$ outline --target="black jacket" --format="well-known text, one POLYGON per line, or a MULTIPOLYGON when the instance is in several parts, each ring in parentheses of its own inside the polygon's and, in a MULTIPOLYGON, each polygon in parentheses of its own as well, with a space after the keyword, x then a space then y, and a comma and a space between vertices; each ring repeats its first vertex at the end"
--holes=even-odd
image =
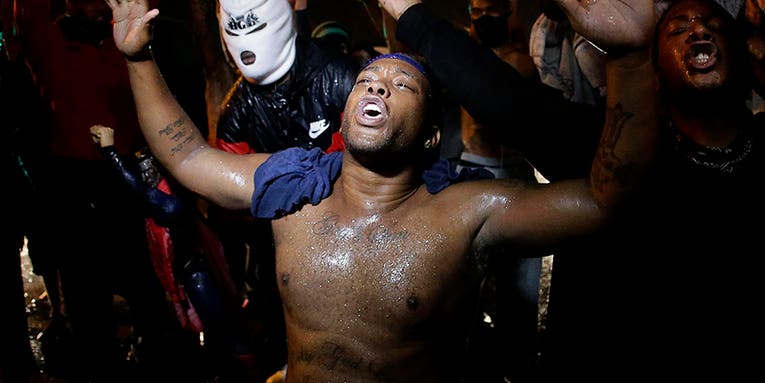
POLYGON ((238 79, 227 96, 219 120, 216 135, 220 149, 240 153, 253 151, 270 153, 278 150, 295 147, 328 149, 332 142, 332 134, 338 131, 347 96, 353 87, 358 69, 357 65, 347 58, 324 51, 307 38, 298 35, 296 43, 297 52, 295 62, 289 72, 289 80, 275 87, 271 85, 252 85, 242 77, 238 79), (312 137, 309 133, 312 122, 317 128, 323 119, 328 125, 318 136, 312 137))

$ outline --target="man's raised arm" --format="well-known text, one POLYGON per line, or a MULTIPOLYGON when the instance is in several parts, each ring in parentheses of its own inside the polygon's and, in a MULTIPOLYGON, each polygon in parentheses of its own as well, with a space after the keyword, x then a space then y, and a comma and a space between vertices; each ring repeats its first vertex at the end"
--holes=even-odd
POLYGON ((607 67, 607 106, 606 117, 596 155, 592 162, 588 183, 577 180, 553 183, 523 190, 501 209, 491 212, 480 233, 491 242, 503 242, 549 250, 567 239, 590 233, 608 223, 607 219, 615 214, 619 205, 627 202, 628 197, 640 184, 656 159, 659 124, 656 101, 656 92, 653 86, 654 72, 649 53, 650 37, 655 23, 653 0, 596 1, 584 6, 576 0, 557 0, 567 11, 573 25, 579 28, 578 32, 598 45, 609 50, 607 67), (618 20, 617 25, 610 25, 609 20, 618 20))
POLYGON ((262 154, 245 156, 229 154, 210 147, 205 138, 178 103, 167 86, 149 50, 151 35, 151 22, 160 12, 156 9, 149 10, 147 0, 106 0, 112 11, 114 20, 113 33, 116 46, 125 54, 134 98, 141 130, 153 153, 166 169, 185 187, 221 206, 234 209, 250 207, 253 188, 252 176, 257 166, 268 157, 262 154))
POLYGON ((606 66, 607 82, 607 104, 606 119, 596 156, 593 162, 590 177, 590 188, 600 206, 611 207, 633 188, 635 183, 652 164, 655 158, 659 125, 656 91, 654 87, 654 71, 650 58, 649 50, 656 20, 653 0, 593 1, 588 3, 575 0, 556 0, 564 11, 577 32, 600 47, 604 47, 609 52, 606 66))

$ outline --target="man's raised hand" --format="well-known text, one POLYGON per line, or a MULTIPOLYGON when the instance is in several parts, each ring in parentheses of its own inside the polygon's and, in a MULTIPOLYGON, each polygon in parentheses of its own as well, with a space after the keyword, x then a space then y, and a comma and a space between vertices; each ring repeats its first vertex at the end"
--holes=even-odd
POLYGON ((564 11, 575 30, 580 34, 598 46, 610 52, 617 51, 621 52, 641 49, 650 46, 655 26, 656 18, 654 7, 654 0, 555 0, 564 11))
POLYGON ((136 56, 145 51, 151 39, 150 21, 156 17, 159 13, 158 9, 148 10, 147 0, 105 0, 112 10, 113 20, 113 35, 117 48, 121 51, 128 57, 136 56))

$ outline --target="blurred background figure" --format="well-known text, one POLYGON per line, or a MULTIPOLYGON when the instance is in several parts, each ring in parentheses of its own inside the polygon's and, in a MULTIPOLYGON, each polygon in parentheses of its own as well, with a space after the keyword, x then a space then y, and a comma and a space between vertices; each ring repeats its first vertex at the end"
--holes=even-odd
MULTIPOLYGON (((483 286, 482 310, 471 340, 473 362, 476 366, 474 376, 484 374, 483 381, 501 381, 506 378, 514 382, 528 382, 532 378, 537 351, 537 319, 539 308, 539 293, 542 259, 537 257, 517 258, 504 256, 504 250, 500 249, 485 255, 490 265, 483 286), (495 349, 503 350, 496 354, 495 349)), ((513 21, 514 2, 507 0, 470 0, 468 4, 469 24, 468 33, 479 44, 490 49, 528 81, 540 81, 535 65, 528 53, 528 46, 522 30, 513 21)), ((513 178, 536 182, 535 170, 521 153, 502 141, 502 130, 507 127, 480 123, 473 118, 464 107, 460 107, 460 134, 462 149, 456 162, 456 170, 481 168, 489 171, 497 178, 513 178)))
POLYGON ((184 329, 179 344, 185 348, 182 353, 195 368, 178 370, 173 378, 185 381, 205 381, 213 379, 229 382, 248 381, 247 370, 252 366, 243 366, 231 351, 248 345, 248 337, 252 331, 248 329, 228 269, 217 269, 226 266, 222 248, 219 241, 207 225, 206 220, 194 205, 195 197, 167 176, 147 147, 142 148, 133 156, 125 158, 118 155, 114 147, 114 129, 101 125, 94 125, 91 129, 93 140, 99 147, 104 158, 109 161, 136 198, 140 199, 144 208, 146 233, 155 272, 175 309, 178 324, 184 329))
POLYGON ((541 13, 531 29, 529 45, 531 58, 539 72, 539 76, 542 82, 561 91, 564 97, 572 101, 594 105, 603 106, 605 101, 605 71, 606 53, 575 32, 562 10, 553 0, 540 0, 541 13))
POLYGON ((524 78, 536 78, 536 68, 529 54, 528 45, 528 39, 522 28, 513 17, 517 1, 505 0, 469 0, 468 9, 470 18, 469 33, 481 44, 490 48, 501 58, 516 69, 524 78))
POLYGON ((349 55, 351 48, 351 38, 349 29, 341 23, 333 20, 329 20, 323 22, 315 27, 311 33, 311 37, 316 44, 325 48, 343 55, 349 55))
POLYGON ((49 109, 48 135, 38 135, 38 143, 47 157, 40 161, 35 178, 36 195, 35 236, 30 250, 37 266, 59 273, 64 302, 64 309, 73 337, 73 349, 61 354, 72 358, 66 374, 73 379, 113 382, 131 378, 139 353, 142 359, 141 367, 158 376, 173 373, 175 353, 168 352, 168 342, 177 329, 163 290, 153 271, 145 237, 140 205, 92 144, 89 129, 95 123, 109 123, 120 134, 115 143, 116 152, 126 156, 143 146, 123 55, 115 49, 111 33, 111 11, 103 0, 66 0, 63 14, 55 14, 52 2, 40 0, 18 0, 16 4, 20 39, 26 58, 49 109), (128 334, 121 334, 115 304, 117 298, 123 298, 128 307, 131 326, 128 334))
POLYGON ((39 368, 32 352, 30 341, 21 263, 21 253, 26 240, 32 236, 33 200, 34 187, 31 167, 41 144, 36 137, 40 130, 42 108, 31 75, 19 54, 13 35, 12 27, 6 28, 2 18, 7 13, 1 13, 0 18, 0 120, 2 139, 2 151, 0 155, 0 174, 6 185, 6 225, 0 232, 0 305, 3 309, 3 318, 0 332, 0 382, 34 382, 39 375, 39 368))

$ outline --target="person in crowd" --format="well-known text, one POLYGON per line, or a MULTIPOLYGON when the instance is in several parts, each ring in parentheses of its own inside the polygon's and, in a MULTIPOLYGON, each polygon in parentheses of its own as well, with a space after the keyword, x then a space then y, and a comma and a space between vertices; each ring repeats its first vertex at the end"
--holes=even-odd
POLYGON ((146 206, 146 229, 155 272, 160 279, 167 294, 175 308, 176 315, 181 326, 198 333, 203 329, 199 316, 183 290, 183 286, 177 281, 175 270, 188 262, 199 249, 189 246, 195 238, 188 226, 194 223, 194 211, 187 206, 188 202, 174 193, 169 182, 161 173, 151 153, 145 148, 136 152, 134 161, 120 157, 114 146, 114 129, 98 124, 90 128, 92 139, 105 159, 109 160, 115 169, 122 177, 125 183, 137 197, 142 199, 146 206), (176 255, 180 253, 177 260, 176 255))
MULTIPOLYGON (((483 308, 471 339, 472 356, 479 367, 475 368, 474 379, 480 371, 488 375, 484 381, 501 381, 503 376, 514 382, 528 381, 537 353, 537 321, 542 258, 536 257, 504 257, 501 248, 488 256, 490 264, 484 286, 483 308), (498 348, 502 349, 501 354, 490 351, 498 348)), ((495 178, 523 179, 531 182, 536 181, 534 168, 520 153, 500 140, 502 128, 479 123, 461 106, 460 128, 462 149, 456 162, 456 170, 481 168, 490 171, 495 178)), ((512 41, 510 18, 513 12, 511 2, 507 0, 469 0, 468 7, 470 22, 469 35, 483 46, 491 48, 494 53, 531 81, 538 79, 538 75, 525 43, 512 41)))
POLYGON ((600 106, 605 102, 605 69, 606 53, 573 30, 566 16, 557 4, 552 0, 540 0, 541 13, 532 26, 529 42, 530 55, 538 71, 541 81, 550 86, 560 90, 565 98, 577 102, 600 106))
MULTIPOLYGON (((228 271, 214 269, 226 265, 220 244, 193 203, 197 199, 166 176, 147 147, 137 151, 133 159, 119 157, 114 147, 114 129, 101 125, 95 125, 90 128, 93 141, 98 145, 103 156, 110 162, 136 197, 142 200, 146 214, 146 232, 155 271, 174 307, 179 323, 192 338, 198 338, 200 332, 204 331, 204 353, 207 357, 193 369, 183 370, 193 373, 185 379, 203 379, 208 376, 221 380, 234 382, 247 381, 247 371, 253 367, 231 355, 232 350, 247 351, 249 344, 247 337, 253 333, 241 311, 233 282, 228 271)), ((198 341, 186 343, 190 357, 202 356, 198 341)))
POLYGON ((587 377, 590 381, 649 380, 660 376, 673 380, 702 380, 743 381, 759 373, 758 361, 764 354, 753 345, 763 340, 763 330, 749 323, 760 323, 763 317, 757 306, 763 286, 756 269, 746 265, 754 261, 752 249, 759 249, 758 230, 742 217, 755 217, 764 212, 758 201, 764 189, 755 179, 765 168, 762 128, 765 124, 765 113, 753 114, 746 104, 752 89, 762 85, 753 81, 750 57, 746 50, 746 28, 714 0, 686 0, 669 3, 655 29, 653 61, 658 73, 656 81, 663 105, 659 165, 637 199, 606 232, 580 247, 591 255, 587 263, 561 262, 554 271, 550 305, 550 341, 545 364, 553 382, 563 377, 587 377), (629 243, 617 260, 612 257, 614 245, 629 243), (644 258, 646 254, 671 254, 657 263, 644 258), (595 354, 572 345, 580 341, 587 342, 595 354), (730 352, 737 349, 748 349, 745 353, 730 352), (629 370, 629 377, 620 376, 629 370))
MULTIPOLYGON (((511 180, 482 180, 450 184, 460 179, 432 162, 438 157, 438 127, 433 125, 437 84, 421 61, 403 54, 382 55, 361 70, 346 103, 342 131, 346 151, 326 154, 319 149, 292 148, 272 154, 233 155, 210 146, 168 91, 156 64, 144 53, 150 38, 150 25, 160 12, 148 9, 147 2, 107 0, 114 13, 114 40, 126 56, 141 128, 154 155, 179 182, 214 203, 230 209, 250 209, 254 216, 271 219, 276 247, 276 273, 285 316, 288 339, 287 381, 461 381, 466 332, 473 317, 481 276, 480 249, 503 245, 526 253, 534 248, 544 255, 557 246, 601 227, 640 182, 641 174, 652 164, 658 125, 650 62, 647 49, 651 37, 635 26, 653 22, 652 0, 637 0, 614 7, 596 1, 578 16, 595 18, 584 34, 606 48, 619 49, 623 54, 609 62, 609 108, 603 136, 589 178, 543 185, 511 180), (625 20, 624 26, 602 22, 615 17, 625 20)), ((580 3, 566 3, 571 10, 580 3)))
POLYGON ((219 7, 219 23, 227 51, 239 70, 240 76, 224 103, 217 131, 217 147, 235 153, 268 152, 294 146, 309 148, 318 147, 326 151, 342 150, 342 143, 337 133, 343 106, 357 69, 352 62, 320 49, 306 37, 297 34, 294 27, 293 12, 285 0, 263 3, 244 1, 222 0, 219 7), (241 20, 254 20, 248 24, 241 20), (280 130, 273 126, 284 126, 280 130))
POLYGON ((350 53, 352 43, 351 39, 350 30, 343 24, 335 20, 327 20, 317 25, 310 33, 311 39, 319 45, 329 50, 341 55, 349 55, 350 53))
MULTIPOLYGON (((329 152, 343 149, 343 142, 338 132, 345 100, 353 84, 358 65, 353 61, 313 42, 310 36, 297 33, 295 26, 295 12, 286 0, 262 1, 221 0, 218 7, 218 19, 220 31, 228 57, 236 66, 240 75, 223 101, 216 129, 215 146, 228 152, 240 154, 258 152, 268 153, 291 147, 318 148, 329 152)), ((266 329, 261 361, 279 369, 285 361, 284 344, 284 332, 273 270, 273 239, 268 222, 254 220, 245 212, 232 212, 212 205, 209 212, 211 223, 223 242, 226 256, 238 289, 245 292, 252 313, 261 321, 266 329), (267 358, 274 358, 273 362, 266 362, 267 358)), ((300 1, 294 5, 305 13, 306 2, 300 1)))
MULTIPOLYGON (((12 220, 20 225, 7 237, 14 245, 14 254, 18 253, 25 240, 27 253, 32 266, 32 272, 42 279, 49 308, 49 321, 39 338, 40 352, 50 358, 44 364, 45 374, 55 375, 65 371, 69 360, 62 355, 67 352, 70 338, 61 298, 58 271, 40 252, 34 250, 38 243, 34 238, 37 206, 34 202, 37 189, 34 184, 36 170, 44 158, 44 147, 38 144, 38 140, 46 135, 46 107, 24 58, 18 34, 17 14, 13 10, 13 2, 0 2, 0 24, 3 18, 8 21, 4 28, 0 28, 3 66, 3 116, 7 128, 8 156, 5 160, 9 168, 8 179, 13 181, 15 196, 10 200, 18 200, 11 212, 12 220)), ((27 353, 26 348, 30 336, 26 307, 18 304, 27 300, 21 300, 6 304, 16 316, 12 315, 10 321, 19 327, 12 327, 15 335, 10 337, 8 355, 22 356, 18 359, 8 359, 10 371, 21 371, 32 366, 25 360, 32 352, 27 353), (19 340, 24 344, 18 345, 19 340)), ((9 299, 17 294, 25 295, 25 286, 19 274, 2 279, 9 282, 9 287, 2 290, 9 294, 9 299)), ((4 265, 3 270, 9 272, 17 269, 16 258, 6 258, 13 264, 4 265)), ((6 377, 11 381, 17 378, 6 377)))
MULTIPOLYGON (((202 70, 205 80, 205 97, 206 101, 209 135, 210 142, 214 143, 217 136, 216 131, 222 107, 230 89, 240 75, 239 68, 235 65, 222 42, 220 24, 218 20, 218 10, 219 4, 217 0, 190 0, 188 4, 190 12, 192 32, 202 64, 202 70)), ((295 19, 297 34, 310 37, 311 27, 307 8, 308 0, 289 0, 290 5, 295 11, 295 19)))
POLYGON ((6 28, 0 17, 0 118, 2 122, 2 152, 0 156, 0 173, 6 185, 7 209, 7 222, 0 235, 0 274, 0 307, 3 307, 4 316, 0 339, 0 382, 32 382, 39 377, 39 370, 32 351, 27 313, 21 254, 25 241, 31 239, 34 204, 32 197, 34 190, 30 165, 36 158, 38 146, 35 138, 42 121, 38 120, 43 109, 30 73, 16 49, 11 46, 15 41, 12 36, 5 37, 12 28, 6 28))
POLYGON ((68 367, 66 378, 97 381, 116 381, 129 378, 136 362, 130 349, 139 350, 147 372, 171 374, 176 365, 167 350, 176 327, 163 290, 153 271, 147 247, 141 210, 122 182, 92 144, 89 129, 96 122, 108 123, 120 132, 114 144, 119 154, 128 155, 143 144, 132 99, 124 57, 110 37, 112 16, 110 8, 101 0, 67 0, 65 13, 50 20, 50 2, 38 0, 17 1, 19 37, 26 60, 49 106, 51 114, 47 135, 38 136, 39 144, 45 155, 37 169, 35 180, 35 237, 30 250, 44 269, 59 271, 65 314, 72 332, 74 349, 63 354, 73 361, 68 367), (115 309, 115 296, 123 297, 129 309, 131 330, 129 337, 118 333, 118 313, 115 309))
POLYGON ((381 54, 372 44, 367 42, 355 43, 352 38, 350 29, 343 24, 335 20, 328 20, 319 24, 312 30, 311 35, 312 40, 326 49, 348 57, 355 62, 359 66, 363 65, 369 60, 381 54))
POLYGON ((469 0, 468 5, 468 11, 470 19, 469 34, 483 45, 489 47, 501 58, 520 72, 523 77, 535 79, 538 75, 536 66, 529 54, 529 48, 528 41, 520 40, 515 42, 513 38, 521 33, 512 30, 511 18, 513 11, 514 2, 509 0, 469 0))

